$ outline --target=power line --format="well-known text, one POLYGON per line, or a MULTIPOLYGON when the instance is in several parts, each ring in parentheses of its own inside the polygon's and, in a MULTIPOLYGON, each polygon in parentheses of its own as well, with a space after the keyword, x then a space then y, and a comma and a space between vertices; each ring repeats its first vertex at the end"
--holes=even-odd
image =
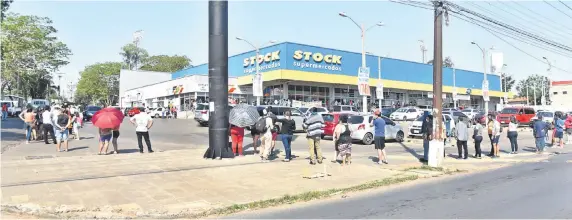
POLYGON ((553 8, 557 10, 568 17, 572 19, 572 16, 569 15, 558 8, 554 6, 550 3, 545 0, 543 0, 545 3, 549 5, 553 8))
POLYGON ((560 3, 572 11, 572 7, 569 6, 563 2, 559 0, 560 3))
MULTIPOLYGON (((536 16, 530 16, 532 17, 536 17, 543 18, 545 20, 549 22, 553 21, 553 19, 548 18, 545 16, 532 10, 525 6, 520 4, 520 2, 516 1, 510 1, 513 3, 521 7, 534 14, 536 16)), ((556 22, 554 23, 557 24, 562 27, 570 31, 572 31, 572 28, 570 28, 560 23, 556 22)))
POLYGON ((424 6, 417 4, 417 5, 410 3, 413 1, 407 1, 409 2, 402 1, 390 0, 390 2, 406 5, 418 8, 426 9, 430 10, 434 10, 432 8, 428 7, 423 7, 425 6, 427 5, 422 5, 424 6))

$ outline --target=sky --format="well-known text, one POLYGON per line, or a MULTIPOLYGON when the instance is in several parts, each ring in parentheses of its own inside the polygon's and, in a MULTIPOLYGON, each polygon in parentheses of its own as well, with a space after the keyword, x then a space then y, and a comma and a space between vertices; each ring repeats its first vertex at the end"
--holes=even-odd
MULTIPOLYGON (((242 37, 256 44, 262 44, 271 40, 282 42, 287 41, 357 52, 361 51, 360 31, 350 20, 339 16, 338 12, 344 12, 357 22, 369 26, 382 21, 386 26, 371 29, 366 35, 366 51, 393 58, 421 62, 422 58, 419 40, 424 40, 427 49, 426 60, 433 58, 433 11, 386 1, 231 1, 229 5, 229 56, 251 50, 249 45, 234 38, 242 37)), ((146 49, 150 55, 187 55, 195 65, 206 63, 208 59, 208 1, 39 1, 15 0, 10 9, 14 13, 49 17, 58 31, 56 36, 72 50, 73 54, 69 59, 70 63, 58 71, 64 74, 61 84, 77 83, 81 71, 88 65, 100 62, 121 61, 120 48, 131 41, 133 32, 140 30, 144 31, 140 46, 146 49)), ((450 16, 448 26, 443 26, 443 55, 451 57, 457 68, 483 72, 482 52, 470 41, 474 41, 485 48, 493 47, 504 54, 505 71, 520 80, 532 74, 546 74, 548 66, 513 47, 479 27, 450 16)), ((564 44, 571 44, 572 28, 572 11, 556 1, 551 1, 552 5, 571 16, 567 16, 542 1, 524 1, 512 2, 456 1, 457 4, 518 27, 524 27, 533 32, 564 44), (527 10, 534 10, 539 16, 527 10)), ((553 53, 503 36, 515 46, 539 59, 545 56, 551 60, 552 64, 568 72, 552 68, 552 80, 572 80, 572 58, 553 53)), ((568 5, 572 6, 572 1, 567 1, 568 5)))

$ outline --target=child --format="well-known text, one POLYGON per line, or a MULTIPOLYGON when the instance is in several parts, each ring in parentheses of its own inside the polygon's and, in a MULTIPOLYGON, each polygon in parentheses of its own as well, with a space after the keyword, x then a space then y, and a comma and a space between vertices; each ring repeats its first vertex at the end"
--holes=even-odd
POLYGON ((99 147, 99 155, 106 154, 107 154, 107 150, 112 137, 112 129, 106 128, 100 128, 99 131, 100 138, 99 147), (104 152, 106 153, 101 153, 104 152))

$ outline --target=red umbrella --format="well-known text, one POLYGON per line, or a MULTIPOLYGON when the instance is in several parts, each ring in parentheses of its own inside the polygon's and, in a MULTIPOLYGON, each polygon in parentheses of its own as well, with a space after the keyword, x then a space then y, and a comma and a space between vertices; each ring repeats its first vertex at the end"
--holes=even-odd
POLYGON ((113 108, 106 108, 101 110, 100 110, 93 115, 92 118, 92 124, 97 127, 102 128, 111 128, 111 129, 119 127, 124 117, 120 110, 113 108))

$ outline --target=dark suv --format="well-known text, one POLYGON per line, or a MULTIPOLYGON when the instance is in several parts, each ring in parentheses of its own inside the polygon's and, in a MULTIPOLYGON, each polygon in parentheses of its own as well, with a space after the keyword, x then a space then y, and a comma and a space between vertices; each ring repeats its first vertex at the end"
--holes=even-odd
POLYGON ((101 107, 97 106, 87 106, 84 112, 83 113, 83 120, 86 121, 91 121, 92 116, 98 111, 102 109, 101 107))

